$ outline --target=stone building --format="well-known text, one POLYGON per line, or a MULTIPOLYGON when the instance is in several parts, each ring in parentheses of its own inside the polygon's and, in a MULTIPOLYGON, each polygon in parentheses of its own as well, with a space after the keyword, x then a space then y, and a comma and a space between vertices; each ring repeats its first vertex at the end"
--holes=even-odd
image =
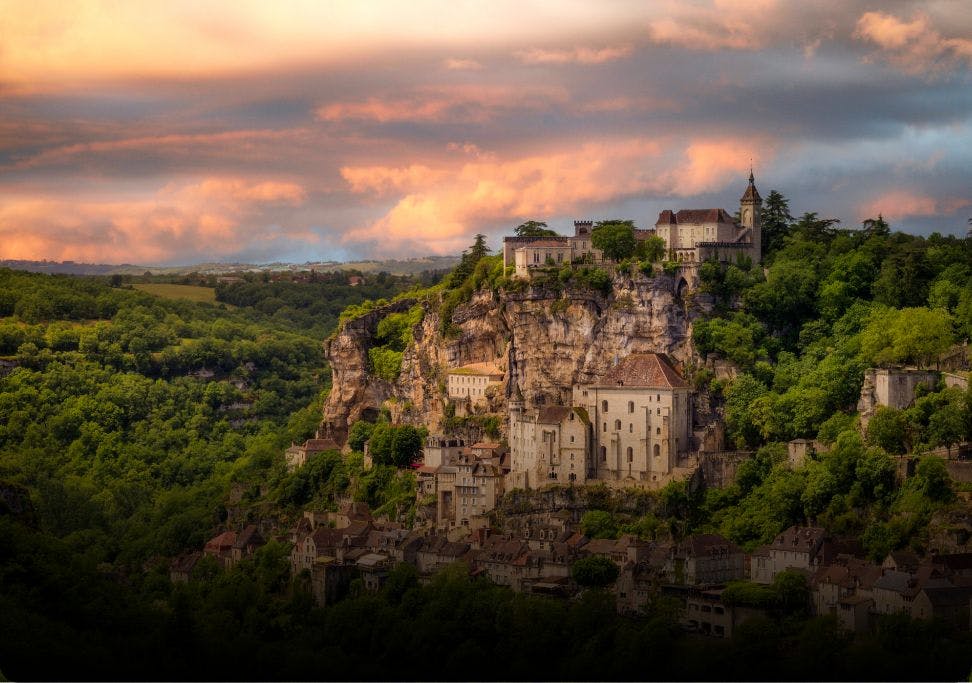
POLYGON ((907 408, 914 402, 917 386, 922 385, 931 390, 937 385, 940 375, 938 371, 909 368, 869 368, 864 373, 864 380, 858 405, 862 428, 866 428, 866 424, 880 405, 898 409, 907 408))
POLYGON ((516 396, 510 402, 510 472, 508 476, 509 488, 533 488, 553 483, 566 484, 584 484, 590 466, 590 455, 593 438, 590 420, 585 410, 577 407, 553 406, 539 408, 528 413, 524 410, 522 396, 516 396))
POLYGON ((754 177, 751 171, 748 185, 740 201, 740 220, 739 224, 723 209, 684 209, 677 212, 666 210, 661 212, 655 226, 656 234, 664 240, 670 257, 678 261, 696 263, 711 259, 727 262, 735 260, 737 255, 749 257, 755 264, 761 260, 761 232, 760 215, 762 200, 754 184, 754 177))
POLYGON ((503 267, 515 266, 515 275, 522 278, 530 278, 530 269, 574 263, 601 264, 604 259, 602 252, 594 247, 592 241, 593 221, 574 221, 574 235, 569 237, 562 236, 522 237, 508 236, 504 238, 503 249, 503 267))
POLYGON ((427 438, 422 466, 417 469, 418 482, 417 493, 418 500, 427 499, 434 500, 436 527, 446 529, 458 526, 475 527, 481 525, 487 513, 493 509, 505 490, 503 473, 500 464, 502 455, 498 444, 477 444, 467 449, 461 439, 434 435, 427 438))
POLYGON ((494 363, 475 363, 448 370, 448 381, 447 388, 449 398, 456 401, 463 401, 467 399, 473 404, 486 403, 488 387, 501 385, 505 374, 494 363))
POLYGON ((309 439, 303 444, 292 444, 285 452, 285 458, 288 471, 293 471, 304 465, 310 457, 329 450, 340 450, 340 448, 333 440, 329 439, 309 439))
POLYGON ((669 480, 678 462, 678 456, 691 450, 691 393, 689 385, 675 370, 667 356, 654 353, 630 354, 593 384, 574 386, 572 403, 583 408, 591 423, 593 448, 587 475, 588 479, 615 480, 631 479, 661 485, 669 480))
POLYGON ((663 354, 630 354, 595 383, 574 386, 572 406, 546 406, 527 411, 517 390, 509 405, 510 472, 508 478, 508 488, 528 488, 554 484, 582 484, 590 480, 622 481, 627 479, 658 487, 670 480, 680 457, 691 449, 691 389, 663 354))

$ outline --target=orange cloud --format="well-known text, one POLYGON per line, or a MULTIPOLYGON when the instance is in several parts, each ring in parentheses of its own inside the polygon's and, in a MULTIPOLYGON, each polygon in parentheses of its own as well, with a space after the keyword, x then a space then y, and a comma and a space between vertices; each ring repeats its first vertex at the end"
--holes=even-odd
POLYGON ((548 49, 536 48, 515 53, 518 59, 526 64, 568 64, 572 63, 586 65, 599 64, 619 59, 628 55, 632 52, 632 46, 617 46, 597 49, 588 47, 577 47, 569 49, 548 49))
MULTIPOLYGON (((403 245, 418 243, 437 253, 455 253, 480 226, 536 218, 541 219, 579 211, 588 216, 594 208, 612 201, 647 195, 664 196, 692 194, 720 189, 727 182, 747 175, 752 152, 749 147, 741 148, 735 140, 699 140, 684 147, 674 141, 637 139, 596 142, 578 145, 574 150, 500 160, 491 157, 461 162, 455 167, 440 171, 437 184, 406 188, 407 182, 401 185, 404 196, 379 220, 346 233, 345 242, 377 241, 390 254, 403 245), (683 159, 682 163, 671 164, 671 158, 683 159)), ((342 169, 342 173, 354 190, 389 187, 384 180, 414 177, 406 168, 369 167, 342 169)), ((766 141, 754 141, 752 146, 766 148, 766 141)))
POLYGON ((178 258, 189 259, 237 254, 249 244, 283 232, 292 239, 315 241, 317 236, 303 230, 282 231, 278 228, 269 229, 259 218, 261 209, 282 203, 294 205, 304 202, 304 190, 299 185, 282 181, 254 181, 236 178, 206 178, 196 183, 166 186, 150 197, 135 200, 109 201, 82 198, 75 200, 37 196, 10 197, 0 204, 0 258, 69 260, 95 262, 163 263, 178 258), (254 224, 262 226, 257 230, 246 229, 254 224))
POLYGON ((648 34, 651 41, 691 50, 716 51, 724 49, 743 50, 755 50, 768 45, 777 34, 767 30, 768 25, 775 20, 779 9, 778 0, 715 0, 709 3, 689 3, 673 0, 664 3, 664 10, 659 12, 659 17, 648 22, 648 34))
POLYGON ((967 206, 972 205, 972 200, 961 198, 936 198, 928 195, 918 194, 908 190, 892 190, 881 195, 860 207, 857 213, 859 220, 875 217, 880 214, 886 219, 897 220, 913 216, 926 216, 949 215, 967 206))
POLYGON ((936 74, 954 67, 962 60, 972 64, 972 38, 945 38, 933 27, 928 16, 919 12, 912 21, 904 21, 893 15, 874 11, 863 14, 857 21, 854 37, 877 45, 880 49, 868 59, 881 58, 905 72, 912 74, 936 74))
POLYGON ((545 3, 524 3, 519 0, 496 0, 482 5, 434 0, 414 0, 405 4, 396 0, 267 3, 260 0, 213 0, 203 3, 174 0, 162 3, 118 2, 111 0, 0 0, 0 14, 3 18, 3 48, 0 52, 0 74, 22 85, 131 76, 173 76, 227 74, 278 68, 285 65, 328 64, 345 62, 374 54, 395 54, 418 45, 445 50, 472 44, 508 49, 512 45, 561 37, 601 33, 625 27, 642 11, 637 5, 605 7, 597 3, 565 3, 553 11, 545 3))
POLYGON ((439 88, 427 88, 403 96, 384 98, 371 98, 361 101, 330 103, 317 108, 317 118, 326 121, 362 120, 384 123, 407 121, 428 122, 448 121, 453 122, 488 122, 503 112, 526 109, 535 110, 568 101, 568 93, 564 87, 488 86, 456 86, 439 88))
POLYGON ((369 192, 381 195, 393 191, 410 191, 431 185, 442 179, 446 173, 441 170, 434 170, 424 165, 416 164, 400 168, 381 166, 357 167, 345 167, 341 169, 341 175, 347 181, 353 193, 365 193, 369 192))

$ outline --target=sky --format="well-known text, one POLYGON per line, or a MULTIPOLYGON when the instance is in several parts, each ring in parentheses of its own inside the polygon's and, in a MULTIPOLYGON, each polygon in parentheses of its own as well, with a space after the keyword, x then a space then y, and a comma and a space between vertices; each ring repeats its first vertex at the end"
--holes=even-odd
POLYGON ((968 1, 746 0, 368 0, 230 1, 0 0, 0 258, 170 265, 214 261, 260 263, 457 254, 483 232, 494 249, 521 222, 540 219, 566 235, 575 219, 633 219, 639 227, 652 227, 662 209, 737 207, 751 167, 763 197, 775 188, 787 198, 794 216, 810 210, 850 228, 880 213, 899 231, 965 235, 972 212, 972 16, 968 1))

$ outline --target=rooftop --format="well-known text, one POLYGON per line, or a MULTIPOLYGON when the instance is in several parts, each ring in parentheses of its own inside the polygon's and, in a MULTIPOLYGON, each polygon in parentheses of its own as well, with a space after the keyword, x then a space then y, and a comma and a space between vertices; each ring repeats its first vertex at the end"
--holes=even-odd
POLYGON ((661 388, 685 388, 689 385, 674 368, 666 355, 654 353, 636 353, 628 356, 607 372, 596 384, 602 385, 661 388))

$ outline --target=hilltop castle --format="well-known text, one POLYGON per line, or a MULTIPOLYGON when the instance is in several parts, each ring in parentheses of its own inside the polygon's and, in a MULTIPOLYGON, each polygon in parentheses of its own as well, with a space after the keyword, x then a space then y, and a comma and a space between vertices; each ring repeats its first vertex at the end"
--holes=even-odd
POLYGON ((763 201, 755 186, 754 176, 751 170, 748 185, 740 200, 739 224, 723 209, 684 209, 677 212, 666 210, 661 212, 655 226, 655 233, 665 241, 671 259, 683 262, 699 262, 712 259, 723 261, 735 260, 737 254, 750 257, 755 264, 761 260, 761 231, 760 214, 763 201))
MULTIPOLYGON (((754 176, 751 170, 748 185, 740 200, 739 223, 722 208, 667 210, 661 211, 653 229, 635 229, 635 239, 643 240, 656 235, 665 241, 667 259, 684 263, 698 263, 710 259, 726 262, 736 260, 738 256, 749 257, 755 263, 761 260, 761 233, 760 214, 763 200, 755 186, 754 176)), ((536 237, 506 236, 503 241, 503 267, 514 266, 516 277, 529 278, 531 269, 576 264, 601 265, 608 260, 592 243, 593 221, 574 221, 574 235, 565 237, 560 235, 536 237)))

